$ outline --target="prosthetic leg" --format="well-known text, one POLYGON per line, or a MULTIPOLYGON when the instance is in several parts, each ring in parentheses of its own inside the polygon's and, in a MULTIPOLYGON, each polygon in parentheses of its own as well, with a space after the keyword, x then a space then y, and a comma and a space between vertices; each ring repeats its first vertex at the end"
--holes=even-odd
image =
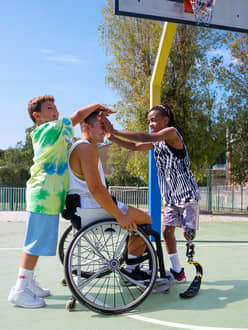
POLYGON ((203 269, 199 262, 193 260, 194 252, 194 245, 192 241, 195 237, 196 233, 194 229, 191 229, 186 227, 185 229, 184 227, 184 236, 187 241, 186 246, 186 255, 188 259, 188 263, 189 263, 194 265, 196 269, 196 275, 194 279, 186 291, 182 293, 180 293, 180 297, 183 298, 191 298, 195 296, 196 296, 200 289, 201 281, 201 279, 203 275, 203 269))

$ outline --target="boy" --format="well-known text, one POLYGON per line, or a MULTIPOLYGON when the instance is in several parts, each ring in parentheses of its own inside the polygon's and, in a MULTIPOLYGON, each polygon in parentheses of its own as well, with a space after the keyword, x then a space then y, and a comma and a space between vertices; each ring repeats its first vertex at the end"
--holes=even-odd
POLYGON ((43 95, 31 99, 28 105, 28 111, 30 116, 36 127, 31 134, 34 151, 34 163, 31 169, 31 176, 27 183, 27 210, 29 214, 23 252, 22 254, 18 277, 16 284, 11 290, 7 301, 25 308, 39 308, 45 305, 44 297, 50 295, 50 290, 40 288, 34 277, 34 269, 37 263, 39 256, 52 256, 56 255, 59 214, 63 209, 68 185, 68 173, 67 166, 68 144, 73 137, 73 127, 84 119, 91 113, 99 108, 107 114, 114 112, 98 103, 81 108, 70 117, 59 120, 59 113, 54 102, 54 97, 47 95, 43 95))

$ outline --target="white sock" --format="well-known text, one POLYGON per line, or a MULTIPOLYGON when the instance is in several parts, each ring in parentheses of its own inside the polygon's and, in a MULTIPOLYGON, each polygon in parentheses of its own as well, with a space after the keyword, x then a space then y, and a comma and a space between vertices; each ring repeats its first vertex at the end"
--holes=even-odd
MULTIPOLYGON (((127 270, 130 272, 134 270, 138 264, 130 264, 132 265, 127 264, 126 269, 127 270)), ((130 254, 128 254, 128 259, 133 259, 138 257, 130 254)))
POLYGON ((182 268, 181 267, 179 260, 178 253, 174 253, 176 254, 169 254, 169 258, 172 266, 172 270, 173 270, 178 273, 180 272, 182 268))
POLYGON ((15 291, 18 291, 23 290, 28 286, 28 282, 33 278, 33 270, 28 270, 20 267, 19 270, 18 276, 15 287, 15 291))

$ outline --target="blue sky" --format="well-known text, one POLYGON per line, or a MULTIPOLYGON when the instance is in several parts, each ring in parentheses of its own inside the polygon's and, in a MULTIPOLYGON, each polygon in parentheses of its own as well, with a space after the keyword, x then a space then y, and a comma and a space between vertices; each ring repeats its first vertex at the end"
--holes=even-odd
MULTIPOLYGON (((80 107, 88 104, 97 103, 112 105, 118 100, 118 95, 105 84, 105 67, 109 60, 106 56, 104 48, 100 44, 99 39, 98 28, 102 20, 101 8, 105 4, 105 0, 59 0, 14 0, 10 1, 0 1, 0 8, 1 15, 0 24, 0 38, 1 42, 0 63, 0 102, 1 116, 0 149, 6 149, 10 147, 15 147, 18 141, 25 141, 25 129, 33 125, 27 113, 27 103, 34 96, 45 94, 52 94, 55 98, 57 107, 60 112, 60 117, 69 116, 80 107)), ((78 127, 74 130, 77 137, 81 134, 78 127)))
MULTIPOLYGON (((117 94, 105 84, 105 68, 110 59, 105 55, 105 51, 99 40, 98 27, 103 20, 101 9, 105 4, 105 0, 51 0, 13 0, 0 2, 0 39, 1 43, 0 60, 0 104, 1 114, 0 149, 6 149, 10 147, 15 147, 18 141, 25 142, 25 129, 32 126, 32 122, 27 113, 27 103, 34 96, 45 94, 52 94, 55 98, 57 107, 60 112, 60 117, 70 116, 76 110, 82 106, 94 103, 102 103, 110 106, 116 103, 119 98, 117 94)), ((229 51, 220 48, 217 53, 223 56, 228 63, 231 59, 229 51)), ((115 116, 111 116, 116 128, 121 128, 115 120, 115 116)), ((75 136, 80 136, 80 131, 78 126, 75 130, 75 136)), ((210 56, 215 54, 217 50, 213 50, 213 54, 209 54, 210 56)))

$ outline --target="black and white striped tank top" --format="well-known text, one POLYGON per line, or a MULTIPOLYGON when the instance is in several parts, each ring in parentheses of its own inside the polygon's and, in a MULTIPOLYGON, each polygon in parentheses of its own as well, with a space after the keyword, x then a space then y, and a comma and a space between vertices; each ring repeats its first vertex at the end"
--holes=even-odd
POLYGON ((161 195, 165 204, 171 206, 176 205, 182 205, 186 203, 191 201, 200 199, 199 189, 192 172, 190 168, 190 162, 188 153, 182 137, 177 130, 177 133, 182 140, 184 146, 184 150, 177 150, 169 146, 165 141, 157 142, 153 143, 154 147, 154 157, 156 161, 158 179, 160 190, 161 195))

